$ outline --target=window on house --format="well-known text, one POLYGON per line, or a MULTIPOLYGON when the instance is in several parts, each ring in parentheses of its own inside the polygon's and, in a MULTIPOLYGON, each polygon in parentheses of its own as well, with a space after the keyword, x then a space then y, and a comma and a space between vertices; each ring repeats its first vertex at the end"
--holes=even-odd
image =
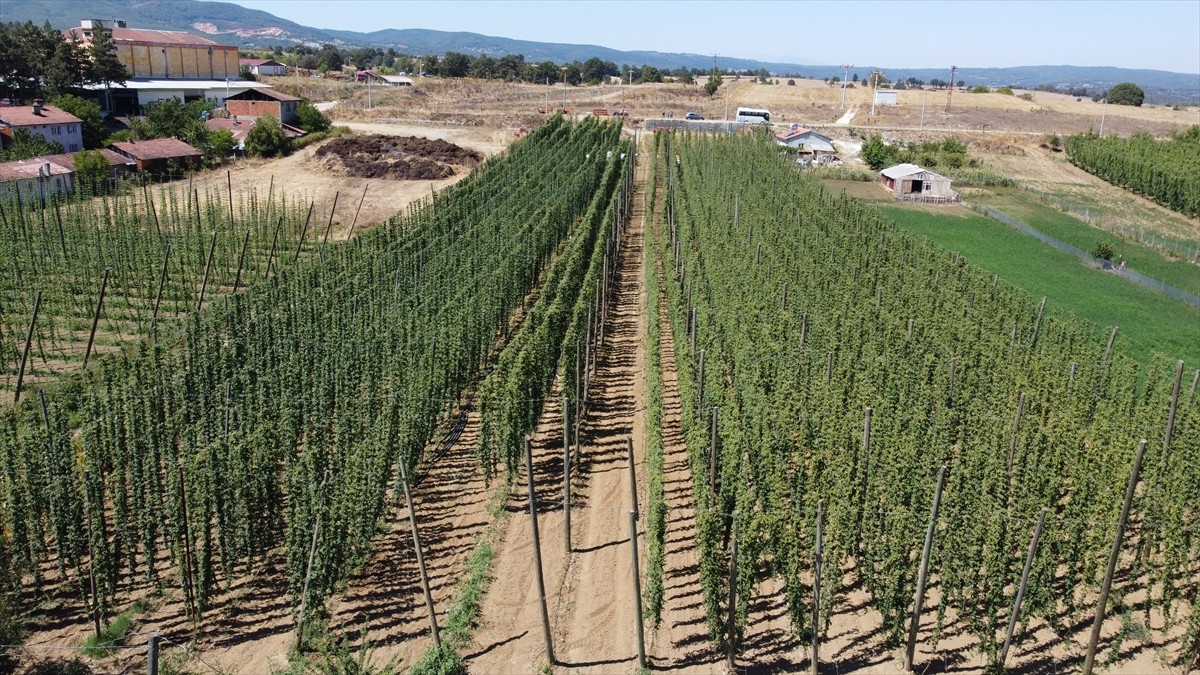
POLYGON ((56 125, 52 127, 52 134, 55 135, 61 135, 61 126, 57 125, 56 125))
POLYGON ((68 128, 68 133, 74 134, 76 131, 75 125, 69 125, 68 128))

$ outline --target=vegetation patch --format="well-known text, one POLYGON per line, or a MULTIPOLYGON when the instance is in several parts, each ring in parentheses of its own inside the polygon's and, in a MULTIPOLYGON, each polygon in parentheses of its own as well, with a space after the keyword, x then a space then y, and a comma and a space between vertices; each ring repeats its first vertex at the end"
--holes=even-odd
POLYGON ((1049 307, 1064 310, 1095 325, 1097 337, 1106 334, 1107 327, 1120 326, 1117 348, 1148 364, 1156 352, 1191 363, 1200 361, 1200 347, 1195 340, 1195 327, 1200 324, 1200 312, 1165 296, 1134 285, 1110 273, 1084 265, 1075 256, 1052 248, 1030 237, 1019 234, 1001 223, 982 216, 939 215, 891 207, 881 207, 882 212, 904 229, 927 237, 944 248, 960 252, 972 263, 1036 297, 1047 296, 1049 307))

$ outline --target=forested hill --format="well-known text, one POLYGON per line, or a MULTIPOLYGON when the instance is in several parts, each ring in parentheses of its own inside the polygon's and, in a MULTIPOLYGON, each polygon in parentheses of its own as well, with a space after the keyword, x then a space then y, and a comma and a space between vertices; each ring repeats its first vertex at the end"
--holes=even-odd
MULTIPOLYGON (((452 32, 412 28, 391 28, 368 33, 324 29, 304 26, 263 11, 244 8, 233 3, 192 0, 90 0, 85 4, 70 0, 23 0, 0 3, 0 21, 49 21, 57 28, 77 26, 81 18, 124 19, 133 27, 191 31, 230 45, 262 46, 329 43, 346 47, 389 47, 411 55, 443 54, 452 51, 473 55, 523 54, 527 61, 551 60, 560 63, 596 57, 619 64, 652 65, 661 68, 712 68, 713 55, 617 50, 601 46, 525 41, 466 32, 452 32)), ((1033 87, 1048 84, 1102 91, 1121 81, 1133 81, 1145 90, 1150 103, 1200 103, 1200 73, 1175 73, 1167 71, 1061 65, 1042 65, 1003 68, 961 67, 956 78, 972 85, 1033 87)), ((767 70, 775 74, 822 78, 844 75, 839 66, 773 62, 722 56, 717 64, 725 70, 767 70)), ((894 79, 949 79, 949 68, 905 68, 884 64, 855 68, 862 77, 877 67, 894 79)))

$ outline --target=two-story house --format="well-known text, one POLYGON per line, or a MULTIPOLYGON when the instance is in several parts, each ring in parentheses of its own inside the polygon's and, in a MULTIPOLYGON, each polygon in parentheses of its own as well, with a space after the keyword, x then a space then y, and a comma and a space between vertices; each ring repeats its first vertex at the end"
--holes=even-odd
POLYGON ((17 130, 24 129, 33 134, 41 135, 45 140, 60 143, 64 152, 76 152, 83 149, 81 120, 73 115, 53 106, 45 105, 39 100, 35 100, 32 106, 14 106, 0 107, 0 143, 5 147, 11 145, 17 130))

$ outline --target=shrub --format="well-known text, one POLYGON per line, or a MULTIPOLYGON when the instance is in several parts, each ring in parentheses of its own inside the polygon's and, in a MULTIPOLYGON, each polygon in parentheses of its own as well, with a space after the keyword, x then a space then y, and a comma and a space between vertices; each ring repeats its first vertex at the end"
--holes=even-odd
POLYGON ((272 157, 286 154, 289 148, 289 141, 283 132, 282 125, 277 118, 268 115, 260 117, 246 137, 245 148, 248 155, 266 157, 272 157))
POLYGON ((99 194, 105 187, 110 177, 110 166, 108 161, 98 150, 85 150, 75 154, 73 162, 75 171, 75 177, 78 187, 92 194, 99 194))
POLYGON ((1096 258, 1111 262, 1116 255, 1116 251, 1112 244, 1106 241, 1101 240, 1096 243, 1090 254, 1096 258))
POLYGON ((795 81, 794 79, 791 79, 787 80, 787 86, 795 86, 795 81))
POLYGON ((974 94, 985 93, 989 93, 990 89, 986 86, 982 85, 978 85, 970 88, 967 92, 974 94))
POLYGON ((1012 96, 1015 94, 1012 88, 1008 86, 1004 86, 1000 87, 996 90, 996 93, 1012 96))
POLYGON ((297 109, 297 117, 300 127, 309 132, 323 132, 328 130, 332 124, 328 118, 310 102, 304 99, 299 105, 297 109))
POLYGON ((1117 105, 1127 105, 1139 107, 1143 104, 1145 96, 1144 91, 1136 84, 1129 82, 1124 82, 1116 85, 1109 91, 1106 98, 1108 102, 1117 105))

